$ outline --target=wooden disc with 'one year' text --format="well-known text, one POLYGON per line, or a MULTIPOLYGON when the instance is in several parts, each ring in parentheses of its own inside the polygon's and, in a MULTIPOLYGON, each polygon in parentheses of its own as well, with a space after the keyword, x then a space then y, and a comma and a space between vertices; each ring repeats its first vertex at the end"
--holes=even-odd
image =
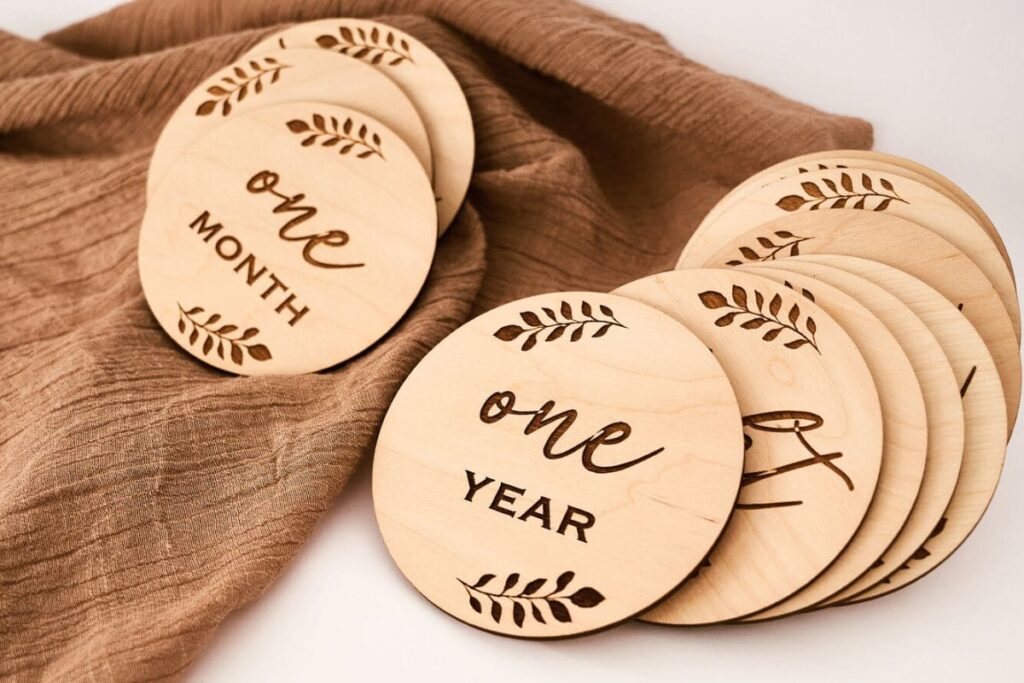
POLYGON ((459 210, 469 185, 474 162, 475 142, 472 118, 467 101, 460 85, 442 59, 419 40, 404 32, 382 23, 353 18, 335 18, 299 24, 271 36, 257 44, 247 55, 254 55, 271 49, 321 49, 360 60, 378 70, 398 85, 415 106, 427 130, 433 157, 433 184, 437 203, 438 233, 443 234, 459 210))
POLYGON ((816 302, 829 294, 792 289, 763 277, 734 269, 697 269, 664 273, 627 284, 615 292, 658 308, 689 327, 713 352, 732 382, 743 416, 746 451, 744 473, 736 510, 721 539, 698 574, 642 619, 664 624, 693 625, 735 620, 772 606, 808 584, 834 561, 860 527, 874 494, 881 464, 883 428, 879 400, 870 370, 850 336, 816 302))
POLYGON ((744 445, 740 413, 728 378, 706 346, 674 319, 642 303, 607 294, 574 292, 540 295, 507 304, 477 317, 450 335, 425 357, 401 387, 380 429, 373 469, 373 497, 382 537, 399 569, 430 602, 467 624, 495 633, 526 638, 553 638, 579 635, 607 627, 639 614, 672 592, 706 557, 729 518, 741 479, 744 445))
POLYGON ((416 297, 430 267, 436 242, 435 208, 429 182, 416 156, 396 134, 374 119, 349 109, 318 103, 286 103, 234 115, 192 144, 174 161, 150 199, 140 233, 139 266, 144 293, 156 319, 177 344, 201 360, 223 370, 241 374, 291 374, 324 369, 352 357, 378 340, 399 320, 416 297), (325 144, 336 136, 335 121, 339 129, 367 130, 355 153, 341 154, 337 145, 325 144))
MULTIPOLYGON (((147 189, 150 195, 177 156, 199 137, 232 117, 253 109, 286 102, 319 102, 346 107, 363 113, 381 122, 399 136, 412 150, 429 176, 433 167, 427 133, 413 105, 398 86, 375 69, 358 60, 320 51, 308 50, 296 51, 274 50, 241 59, 216 73, 191 92, 167 122, 155 147, 150 164, 147 189)), ((324 118, 321 130, 311 121, 310 135, 321 134, 320 142, 328 141, 342 153, 357 155, 365 151, 365 136, 373 133, 351 125, 346 130, 341 120, 336 131, 331 120, 324 118)))

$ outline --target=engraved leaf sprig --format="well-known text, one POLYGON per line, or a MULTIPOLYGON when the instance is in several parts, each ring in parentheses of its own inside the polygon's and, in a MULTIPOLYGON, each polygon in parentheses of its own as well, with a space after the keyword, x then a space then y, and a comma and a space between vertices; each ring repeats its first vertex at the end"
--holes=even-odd
POLYGON ((485 604, 492 620, 499 624, 510 609, 512 621, 517 627, 522 628, 528 611, 535 622, 546 625, 549 616, 562 623, 572 623, 571 605, 577 608, 586 609, 596 607, 606 599, 599 591, 590 587, 579 588, 570 594, 565 592, 576 576, 573 571, 565 571, 553 583, 544 578, 534 579, 520 586, 520 573, 513 573, 507 576, 503 583, 494 584, 495 574, 485 574, 472 584, 458 579, 466 592, 471 609, 480 614, 484 614, 485 604), (553 588, 547 592, 542 592, 549 584, 553 588), (498 591, 497 585, 504 586, 498 591))
MULTIPOLYGON (((779 255, 788 256, 798 256, 800 252, 800 244, 815 238, 798 236, 786 230, 777 230, 770 236, 760 236, 755 239, 759 247, 748 245, 739 247, 739 252, 747 262, 764 262, 776 260, 779 255)), ((734 259, 727 262, 728 266, 736 266, 744 264, 743 260, 734 259)))
POLYGON ((740 325, 741 329, 761 332, 761 328, 766 328, 761 337, 765 342, 773 342, 785 332, 786 336, 797 337, 783 344, 786 348, 795 349, 809 345, 821 354, 816 341, 817 324, 811 316, 803 317, 798 304, 794 303, 790 306, 785 319, 780 318, 783 302, 780 294, 775 294, 767 303, 761 291, 754 290, 753 303, 742 286, 734 285, 731 292, 731 300, 721 293, 713 290, 704 291, 697 296, 706 309, 727 309, 715 322, 716 326, 721 327, 731 326, 738 319, 743 320, 740 325))
POLYGON ((357 59, 365 60, 374 65, 378 65, 385 61, 390 66, 397 66, 406 61, 415 64, 407 39, 397 37, 392 31, 381 31, 378 27, 374 27, 368 32, 361 27, 351 28, 343 25, 338 28, 338 36, 324 34, 316 38, 316 42, 321 48, 334 50, 357 59))
POLYGON ((804 195, 787 195, 777 201, 776 206, 784 211, 792 212, 806 208, 808 210, 849 208, 879 211, 885 211, 894 202, 910 203, 899 195, 890 181, 884 178, 879 178, 878 183, 881 189, 876 189, 874 180, 866 173, 860 175, 860 188, 855 188, 853 178, 850 173, 842 172, 838 184, 830 178, 820 178, 820 184, 806 180, 800 184, 804 195))
POLYGON ((288 121, 287 126, 293 134, 305 136, 301 146, 311 146, 318 143, 324 147, 338 147, 339 154, 344 155, 354 152, 358 158, 364 159, 375 155, 383 159, 381 136, 377 133, 370 131, 366 124, 362 124, 357 128, 352 118, 346 118, 342 123, 336 116, 327 117, 314 113, 309 122, 298 119, 288 121))
POLYGON ((571 305, 563 300, 558 311, 548 307, 541 307, 541 314, 531 311, 524 311, 519 314, 526 327, 516 324, 506 325, 497 330, 493 336, 505 342, 513 341, 526 334, 521 347, 521 351, 528 351, 534 347, 543 334, 543 342, 552 342, 561 338, 569 331, 568 341, 577 342, 584 338, 585 332, 589 329, 594 330, 590 338, 601 338, 613 327, 628 327, 617 320, 612 309, 604 303, 598 306, 599 315, 595 315, 594 308, 589 302, 582 301, 579 308, 581 315, 575 316, 571 305))
POLYGON ((184 336, 187 332, 189 346, 195 346, 202 337, 201 349, 203 356, 208 356, 215 348, 218 358, 225 359, 226 352, 234 364, 242 366, 246 354, 255 361, 263 362, 272 359, 272 354, 266 345, 249 341, 259 334, 259 329, 254 326, 241 331, 235 324, 222 324, 222 315, 215 313, 205 316, 205 321, 201 321, 199 315, 206 313, 202 307, 197 306, 186 309, 178 302, 179 313, 178 330, 184 336))
POLYGON ((237 65, 232 68, 231 75, 220 78, 218 83, 208 87, 206 91, 211 97, 200 104, 196 111, 196 116, 208 116, 220 108, 221 115, 226 117, 232 112, 233 103, 241 103, 251 91, 257 96, 264 91, 264 77, 270 85, 279 81, 281 70, 292 68, 269 56, 249 61, 248 66, 251 71, 247 71, 243 66, 237 65))

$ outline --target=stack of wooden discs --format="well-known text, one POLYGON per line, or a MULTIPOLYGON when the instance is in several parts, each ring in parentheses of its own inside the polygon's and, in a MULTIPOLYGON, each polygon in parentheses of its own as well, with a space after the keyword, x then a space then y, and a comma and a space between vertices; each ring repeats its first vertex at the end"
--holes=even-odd
POLYGON ((454 219, 468 188, 474 157, 473 123, 462 89, 442 60, 419 40, 391 26, 360 19, 331 19, 296 25, 263 41, 195 88, 174 112, 160 136, 149 167, 147 212, 140 233, 139 268, 145 296, 159 324, 182 348, 209 365, 238 374, 288 374, 321 370, 353 357, 385 335, 409 308, 425 281, 438 240, 454 219))
POLYGON ((674 626, 759 621, 879 597, 918 580, 950 556, 977 525, 996 488, 1020 396, 1019 311, 1011 267, 1000 238, 982 210, 949 180, 918 164, 878 153, 851 151, 816 154, 787 161, 749 178, 713 208, 683 252, 677 270, 641 279, 611 293, 573 292, 533 296, 487 312, 453 333, 426 357, 401 388, 382 426, 375 457, 372 491, 383 539, 401 571, 429 601, 468 624, 503 635, 546 639, 584 634, 633 618, 674 626))

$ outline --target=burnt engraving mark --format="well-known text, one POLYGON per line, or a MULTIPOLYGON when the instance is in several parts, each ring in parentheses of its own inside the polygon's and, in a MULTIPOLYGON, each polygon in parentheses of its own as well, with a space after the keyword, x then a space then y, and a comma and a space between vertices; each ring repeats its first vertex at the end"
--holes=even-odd
POLYGON ((779 317, 783 306, 783 300, 777 292, 766 305, 765 297, 760 291, 754 290, 753 306, 746 290, 742 286, 734 285, 731 292, 731 300, 721 293, 711 290, 702 292, 697 296, 706 309, 727 309, 715 322, 716 327, 726 327, 731 325, 738 319, 746 318, 739 326, 745 330, 758 330, 767 327, 760 339, 766 342, 774 342, 783 332, 794 338, 784 344, 785 348, 796 349, 808 345, 820 354, 816 339, 817 326, 813 317, 807 316, 802 319, 802 313, 798 304, 794 303, 790 306, 785 321, 779 317))
POLYGON ((884 178, 877 179, 882 190, 876 189, 872 178, 866 173, 862 173, 860 179, 861 188, 855 188, 852 176, 844 171, 840 175, 838 184, 830 178, 822 178, 820 181, 824 189, 815 182, 805 181, 800 184, 804 195, 788 195, 779 199, 774 205, 787 212, 794 212, 799 210, 838 209, 846 208, 879 211, 886 211, 893 202, 910 203, 899 195, 890 181, 884 178))
POLYGON ((289 120, 286 125, 293 134, 304 136, 301 145, 307 147, 317 144, 325 148, 337 148, 340 155, 355 153, 356 158, 365 159, 375 155, 384 161, 381 136, 377 133, 371 131, 365 123, 357 127, 352 118, 348 117, 342 122, 335 116, 325 117, 314 112, 309 123, 300 119, 289 120))
POLYGON ((582 609, 594 608, 604 602, 605 596, 592 587, 581 587, 570 594, 566 592, 575 577, 575 572, 565 571, 553 583, 544 578, 534 579, 519 587, 521 578, 519 573, 508 574, 501 589, 487 587, 497 578, 495 574, 484 574, 472 584, 457 578, 466 592, 470 608, 478 614, 484 614, 484 604, 488 603, 488 612, 494 623, 500 623, 510 607, 513 624, 520 628, 524 625, 528 610, 534 621, 546 625, 548 616, 561 623, 572 623, 572 615, 570 605, 582 609), (554 587, 547 592, 541 592, 549 584, 554 587))
POLYGON ((749 262, 764 262, 775 261, 780 255, 793 257, 800 255, 800 244, 815 238, 799 236, 787 230, 779 230, 773 232, 772 236, 760 236, 756 238, 757 248, 745 245, 738 249, 744 260, 734 259, 727 262, 728 266, 736 266, 743 265, 744 261, 749 262), (765 251, 759 253, 758 248, 765 251))
MULTIPOLYGON (((905 571, 911 568, 910 566, 913 561, 921 561, 931 556, 931 552, 927 549, 926 544, 943 532, 948 521, 948 517, 942 517, 927 539, 913 554, 907 561, 896 569, 895 572, 905 571)), ((890 575, 880 581, 881 584, 891 584, 893 575, 890 575)), ((885 563, 880 560, 875 566, 881 566, 885 563)))
POLYGON ((233 108, 232 101, 236 104, 242 102, 251 91, 256 96, 264 91, 264 78, 270 84, 276 83, 279 79, 282 71, 291 67, 268 56, 248 61, 249 72, 241 65, 232 66, 231 75, 220 78, 218 83, 207 88, 207 93, 212 97, 200 104, 195 112, 196 116, 207 116, 213 113, 219 108, 222 116, 229 116, 233 108))
POLYGON ((532 311, 520 311, 520 316, 527 327, 516 324, 505 325, 495 332, 493 336, 505 342, 513 341, 523 335, 527 335, 521 346, 521 351, 528 351, 535 346, 541 334, 547 332, 541 341, 552 342, 563 337, 567 331, 571 330, 567 338, 571 342, 580 342, 589 326, 594 330, 589 338, 601 338, 613 327, 628 329, 627 326, 618 321, 613 311, 609 306, 602 304, 597 307, 602 317, 595 315, 593 306, 587 301, 580 302, 580 316, 575 316, 571 305, 563 300, 557 312, 548 306, 540 308, 544 317, 532 311))
POLYGON ((487 507, 493 511, 518 521, 539 523, 542 529, 555 532, 560 535, 569 537, 569 530, 573 531, 578 542, 587 543, 586 532, 594 526, 597 520, 595 515, 581 508, 571 505, 566 505, 556 529, 552 529, 552 500, 547 496, 539 496, 522 512, 515 507, 520 501, 520 497, 527 493, 526 489, 504 482, 497 482, 491 477, 479 475, 469 469, 465 470, 467 481, 467 491, 463 499, 471 504, 482 489, 493 488, 493 494, 487 507))
POLYGON ((179 311, 178 330, 183 335, 187 333, 188 345, 194 348, 202 336, 201 353, 206 357, 215 349, 218 357, 222 359, 229 357, 234 364, 242 367, 246 355, 256 361, 267 361, 273 357, 270 351, 264 344, 248 341, 259 335, 259 329, 254 327, 241 330, 235 324, 222 324, 222 315, 215 313, 210 314, 203 322, 197 316, 205 313, 204 308, 197 306, 186 309, 179 301, 178 305, 179 311))
POLYGON ((368 32, 362 27, 351 28, 340 24, 337 36, 326 34, 316 37, 316 44, 323 49, 333 50, 354 58, 366 61, 374 65, 385 63, 389 66, 397 66, 405 62, 415 64, 408 41, 398 37, 391 31, 381 31, 378 27, 374 27, 368 32))
MULTIPOLYGON (((796 442, 800 444, 809 456, 778 467, 758 471, 744 472, 740 482, 741 489, 754 485, 761 481, 813 466, 824 466, 834 473, 842 480, 849 491, 854 491, 854 483, 847 473, 834 462, 843 456, 842 452, 824 453, 818 452, 804 435, 821 427, 825 422, 820 415, 806 411, 772 411, 743 417, 743 427, 756 431, 781 434, 792 434, 796 442)), ((790 500, 755 503, 737 502, 737 509, 754 510, 795 506, 804 504, 802 500, 790 500)), ((744 433, 745 450, 749 450, 754 444, 753 436, 744 433)))

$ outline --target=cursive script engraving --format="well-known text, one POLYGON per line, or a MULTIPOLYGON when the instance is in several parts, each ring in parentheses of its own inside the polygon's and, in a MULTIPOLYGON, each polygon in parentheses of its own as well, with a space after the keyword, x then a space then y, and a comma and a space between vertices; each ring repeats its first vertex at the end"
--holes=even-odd
POLYGON ((613 422, 598 430, 596 434, 561 452, 555 450, 559 441, 575 422, 578 416, 577 410, 570 409, 551 415, 556 403, 550 399, 537 410, 515 410, 516 396, 512 391, 499 391, 490 395, 483 404, 479 414, 480 420, 486 424, 496 423, 508 415, 530 416, 524 431, 527 436, 551 424, 556 425, 543 446, 543 454, 548 459, 560 459, 581 451, 581 461, 585 469, 591 472, 601 474, 618 472, 643 462, 663 452, 663 447, 630 460, 611 465, 602 465, 594 462, 594 455, 599 447, 618 444, 628 439, 632 431, 630 425, 624 422, 613 422))
MULTIPOLYGON (((772 411, 743 417, 743 426, 753 430, 772 433, 792 434, 810 456, 779 467, 744 473, 741 480, 741 489, 773 477, 796 471, 810 466, 821 465, 833 472, 844 482, 849 491, 854 491, 854 481, 834 462, 844 455, 840 452, 821 454, 809 442, 803 434, 820 428, 824 423, 823 417, 814 413, 805 411, 772 411)), ((797 506, 803 504, 802 500, 759 503, 737 503, 737 509, 762 509, 797 506)), ((745 450, 749 450, 754 442, 750 435, 744 434, 745 450)))
POLYGON ((317 208, 299 204, 307 197, 303 192, 291 195, 280 192, 277 188, 281 177, 273 171, 263 170, 251 177, 245 186, 249 192, 255 194, 268 193, 281 200, 273 210, 274 214, 296 214, 281 227, 278 232, 279 237, 286 241, 305 242, 302 252, 304 260, 311 265, 322 268, 353 268, 364 267, 364 263, 334 263, 320 260, 314 253, 318 247, 338 248, 343 247, 351 240, 346 231, 334 229, 319 233, 311 233, 295 234, 294 229, 317 215, 317 208))

